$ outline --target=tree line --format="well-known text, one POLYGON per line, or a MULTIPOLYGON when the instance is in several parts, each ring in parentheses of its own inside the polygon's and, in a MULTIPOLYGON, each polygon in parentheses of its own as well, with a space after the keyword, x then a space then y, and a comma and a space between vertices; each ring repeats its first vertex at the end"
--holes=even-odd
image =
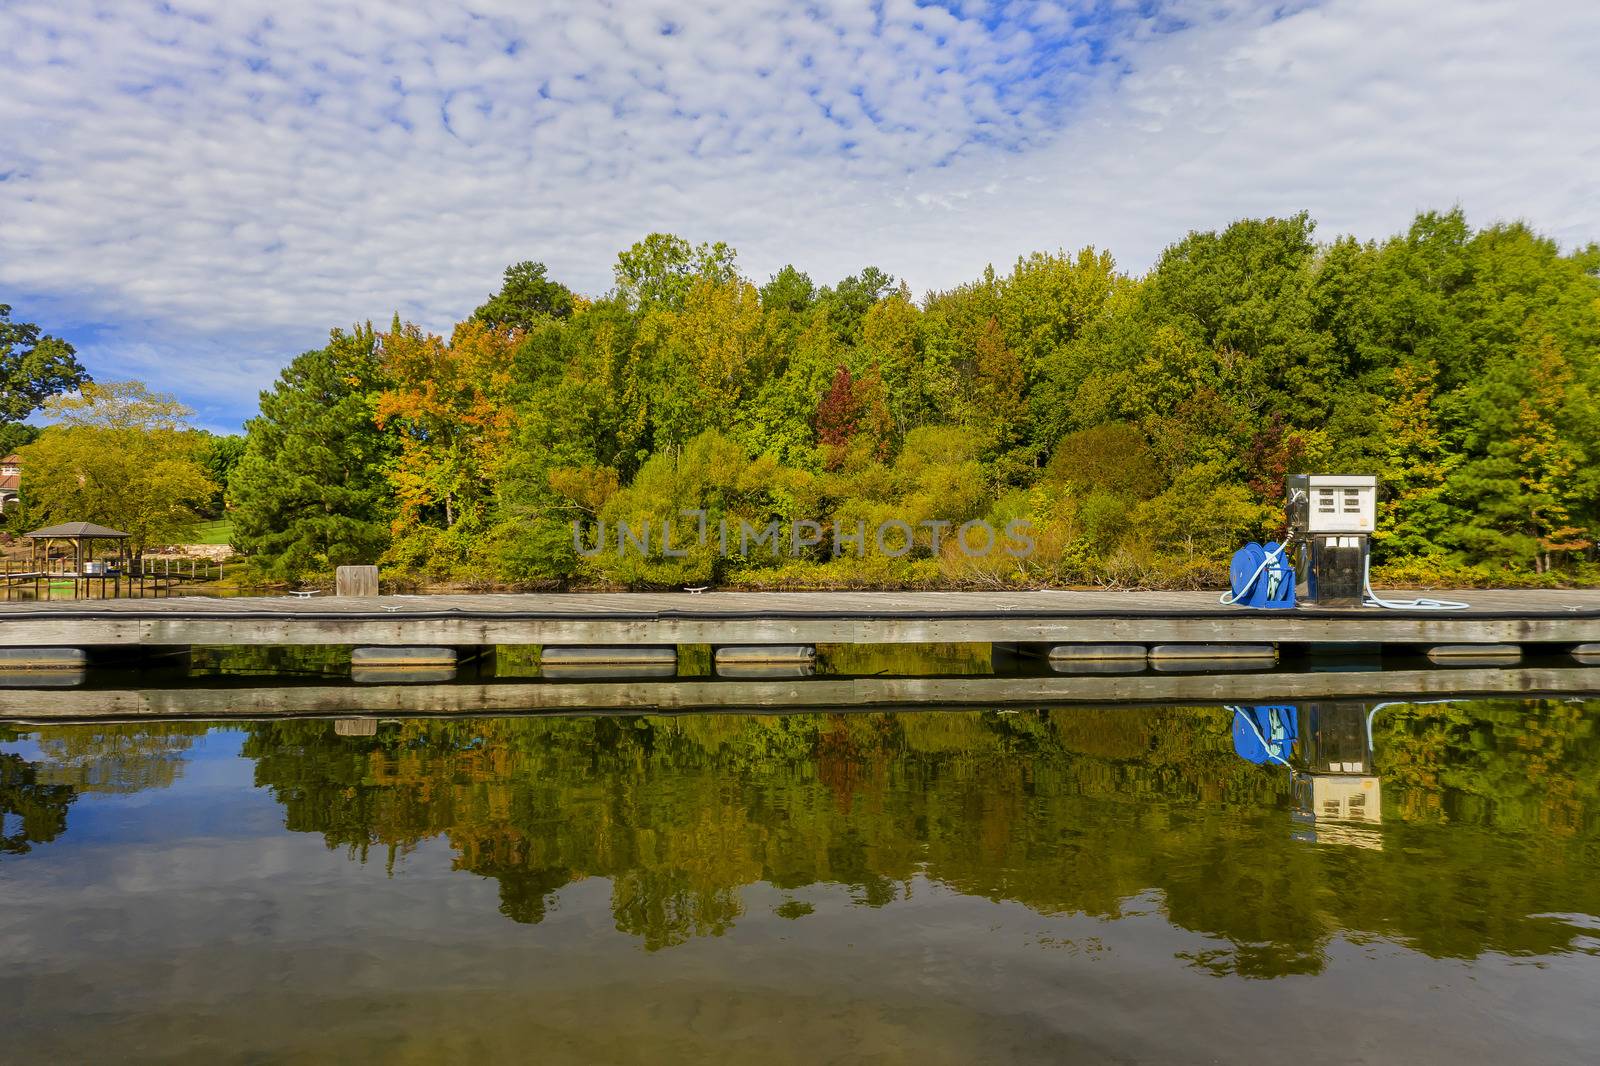
POLYGON ((236 547, 276 579, 310 578, 343 563, 380 562, 397 579, 525 586, 729 584, 777 587, 1216 583, 1237 544, 1282 530, 1282 479, 1291 472, 1375 472, 1382 486, 1375 562, 1391 580, 1471 583, 1578 582, 1600 578, 1594 539, 1600 524, 1600 245, 1567 252, 1520 222, 1473 229, 1459 210, 1418 215, 1407 231, 1381 241, 1318 240, 1309 216, 1244 220, 1178 240, 1140 277, 1121 270, 1105 250, 1033 254, 953 289, 921 296, 874 266, 827 285, 788 265, 759 285, 742 274, 732 248, 654 233, 617 256, 612 290, 594 299, 572 291, 534 261, 508 267, 501 288, 443 337, 402 321, 334 330, 325 346, 296 357, 262 399, 226 485, 236 547), (823 535, 799 552, 727 553, 705 534, 648 550, 590 552, 599 530, 656 528, 669 521, 705 525, 816 522, 823 535), (939 532, 979 520, 996 530, 1023 521, 1032 552, 976 551, 939 532), (891 522, 909 526, 909 551, 837 553, 836 533, 891 522))

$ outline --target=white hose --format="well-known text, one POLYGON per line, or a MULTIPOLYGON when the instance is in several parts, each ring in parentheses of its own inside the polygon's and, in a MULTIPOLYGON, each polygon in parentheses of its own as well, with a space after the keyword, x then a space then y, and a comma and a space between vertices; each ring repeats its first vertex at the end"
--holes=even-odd
POLYGON ((1437 611, 1467 609, 1471 605, 1463 602, 1423 598, 1407 601, 1392 601, 1379 598, 1372 588, 1370 580, 1370 556, 1364 561, 1364 605, 1382 608, 1404 610, 1433 610, 1437 611))
POLYGON ((1366 717, 1366 742, 1368 754, 1370 758, 1374 750, 1373 727, 1375 719, 1379 712, 1395 706, 1449 704, 1463 701, 1455 699, 1441 699, 1425 700, 1418 699, 1414 700, 1398 700, 1381 702, 1373 706, 1366 717))

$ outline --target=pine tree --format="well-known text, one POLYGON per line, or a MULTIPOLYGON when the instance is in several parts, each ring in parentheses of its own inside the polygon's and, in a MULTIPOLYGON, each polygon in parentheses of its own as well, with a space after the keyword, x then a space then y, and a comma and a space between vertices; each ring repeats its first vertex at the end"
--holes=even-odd
POLYGON ((283 371, 272 390, 261 393, 261 415, 247 423, 245 451, 229 483, 234 519, 233 544, 268 572, 284 578, 325 571, 337 565, 375 562, 388 543, 390 492, 382 471, 394 449, 374 423, 374 397, 380 385, 375 335, 369 324, 350 333, 334 330, 326 347, 301 354, 283 371))

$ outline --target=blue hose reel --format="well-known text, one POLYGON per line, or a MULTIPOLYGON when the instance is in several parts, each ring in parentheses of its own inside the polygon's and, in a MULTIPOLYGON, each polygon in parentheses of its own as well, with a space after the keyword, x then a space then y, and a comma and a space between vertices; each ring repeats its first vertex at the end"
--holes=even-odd
POLYGON ((1250 707, 1233 706, 1232 736, 1236 754, 1247 761, 1261 765, 1274 761, 1287 766, 1298 738, 1298 720, 1295 706, 1290 705, 1258 705, 1250 707))
POLYGON ((1284 609, 1295 607, 1295 569, 1288 564, 1286 546, 1281 546, 1275 541, 1269 541, 1264 545, 1251 541, 1233 555, 1230 566, 1231 593, 1224 602, 1260 609, 1284 609))

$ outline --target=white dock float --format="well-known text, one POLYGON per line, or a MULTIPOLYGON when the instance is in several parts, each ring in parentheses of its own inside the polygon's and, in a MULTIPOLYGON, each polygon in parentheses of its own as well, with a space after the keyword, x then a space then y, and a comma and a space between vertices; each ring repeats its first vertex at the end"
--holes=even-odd
POLYGON ((540 655, 541 667, 616 665, 671 664, 675 669, 677 661, 676 646, 598 646, 554 645, 542 647, 540 655))
POLYGON ((1458 644, 1436 646, 1429 649, 1427 655, 1430 661, 1442 665, 1502 665, 1519 663, 1523 653, 1519 646, 1508 644, 1458 644))
POLYGON ((353 650, 351 659, 353 667, 423 667, 454 666, 459 659, 456 649, 449 647, 421 646, 396 646, 392 647, 358 647, 353 650))
POLYGON ((1136 674, 1144 672, 1150 663, 1142 657, 1137 659, 1062 659, 1052 658, 1048 660, 1050 668, 1056 673, 1071 674, 1136 674))
POLYGON ((816 651, 814 645, 744 645, 719 647, 715 649, 714 659, 717 666, 738 664, 805 663, 815 661, 816 651))
POLYGON ((758 662, 717 662, 715 669, 716 676, 724 678, 757 679, 800 678, 811 677, 817 673, 814 661, 783 661, 758 662))
POLYGON ((1143 662, 1150 653, 1144 644, 1063 644, 1051 646, 1047 654, 1052 661, 1102 661, 1135 660, 1143 662))
POLYGON ((656 679, 674 677, 677 671, 678 655, 675 646, 629 646, 544 646, 540 654, 540 676, 551 679, 578 680, 590 679, 603 680, 656 679))
POLYGON ((1186 672, 1262 670, 1275 666, 1277 655, 1275 644, 1164 644, 1152 647, 1149 654, 1151 666, 1157 671, 1170 672, 1186 672))
POLYGON ((1192 660, 1223 660, 1232 662, 1238 660, 1275 660, 1277 652, 1274 644, 1163 644, 1152 647, 1149 652, 1149 658, 1154 662, 1192 660))
POLYGON ((599 661, 592 663, 542 662, 540 668, 540 676, 547 679, 572 680, 596 679, 601 680, 658 679, 676 677, 677 665, 675 661, 653 661, 631 662, 599 661))
POLYGON ((87 664, 87 654, 84 649, 72 647, 49 647, 25 648, 0 648, 0 672, 10 672, 26 670, 82 670, 87 664))

